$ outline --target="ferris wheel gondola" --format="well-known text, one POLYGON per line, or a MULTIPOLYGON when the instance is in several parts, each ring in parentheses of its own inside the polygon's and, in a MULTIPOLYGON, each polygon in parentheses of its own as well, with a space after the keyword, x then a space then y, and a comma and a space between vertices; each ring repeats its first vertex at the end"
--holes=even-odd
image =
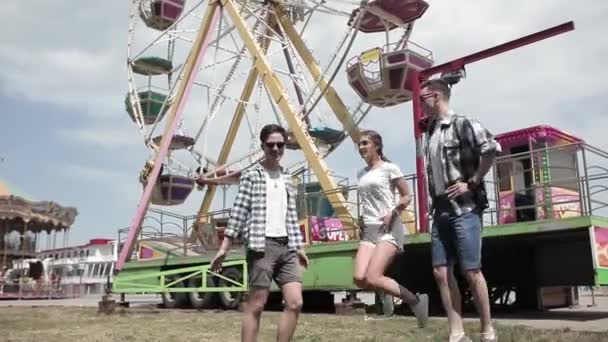
MULTIPOLYGON (((357 29, 367 33, 385 33, 386 39, 384 46, 371 48, 352 58, 347 65, 348 82, 363 101, 377 107, 387 107, 397 105, 411 100, 413 91, 413 80, 417 73, 432 66, 433 62, 432 52, 410 41, 410 37, 415 20, 419 19, 429 7, 427 2, 423 0, 373 0, 365 7, 357 29), (404 29, 404 33, 399 39, 392 41, 390 37, 390 32, 398 28, 404 29)), ((353 25, 353 18, 361 16, 360 9, 355 9, 348 24, 353 25)))

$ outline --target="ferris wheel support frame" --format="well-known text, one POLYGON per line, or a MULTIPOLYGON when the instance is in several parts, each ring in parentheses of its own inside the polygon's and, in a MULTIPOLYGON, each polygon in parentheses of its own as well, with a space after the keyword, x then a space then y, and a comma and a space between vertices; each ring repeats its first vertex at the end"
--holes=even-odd
MULTIPOLYGON (((330 175, 329 170, 325 162, 320 156, 318 150, 307 131, 303 122, 292 105, 286 92, 281 82, 275 74, 267 58, 249 30, 236 5, 233 0, 220 0, 224 9, 229 16, 236 27, 255 61, 255 66, 274 101, 279 107, 304 154, 314 172, 317 176, 322 188, 327 192, 327 197, 343 225, 347 229, 354 229, 354 220, 346 206, 346 200, 344 196, 341 192, 335 191, 338 187, 336 183, 330 175)), ((279 15, 282 11, 277 14, 280 21, 283 17, 279 15)))
POLYGON ((574 23, 570 21, 508 42, 439 65, 421 71, 414 77, 412 103, 413 101, 413 110, 414 128, 416 147, 416 177, 418 196, 418 212, 419 232, 429 232, 429 226, 427 190, 426 174, 424 164, 424 153, 422 149, 422 138, 424 133, 419 125, 424 118, 424 116, 419 98, 421 83, 436 74, 456 71, 461 69, 466 65, 475 62, 531 44, 574 30, 574 23))
MULTIPOLYGON (((282 33, 285 33, 292 42, 316 82, 321 78, 321 69, 297 32, 289 19, 283 15, 281 8, 275 5, 273 9, 279 15, 275 16, 270 13, 266 19, 267 27, 265 38, 262 48, 265 54, 268 49, 271 42, 270 36, 273 32, 268 28, 273 27, 284 38, 282 33), (282 18, 279 24, 277 17, 282 18), (289 32, 284 32, 284 30, 289 30, 289 32)), ((245 107, 244 103, 248 102, 258 75, 257 69, 253 68, 250 73, 246 82, 245 87, 229 128, 227 136, 222 146, 218 160, 218 164, 224 164, 227 160, 245 111, 245 107)), ((320 89, 338 119, 355 142, 359 139, 360 132, 348 110, 339 96, 323 77, 320 82, 320 89)), ((216 190, 215 185, 209 185, 198 213, 197 218, 197 223, 207 213, 211 206, 216 190)), ((296 84, 296 92, 298 88, 296 84)), ((290 72, 293 72, 290 67, 290 72)))
POLYGON ((174 133, 181 118, 184 106, 188 98, 193 81, 199 68, 208 46, 211 39, 210 30, 216 26, 221 10, 217 1, 209 1, 208 6, 203 17, 198 34, 183 69, 183 77, 180 83, 176 97, 178 101, 172 104, 167 115, 167 119, 160 144, 156 152, 154 160, 154 166, 149 177, 139 202, 135 216, 130 226, 128 236, 121 250, 115 265, 114 274, 120 272, 127 261, 129 260, 133 250, 135 241, 141 227, 145 213, 149 206, 151 194, 160 173, 160 168, 166 156, 174 133))
MULTIPOLYGON (((240 126, 245 113, 247 104, 253 92, 255 86, 258 79, 259 73, 257 68, 252 68, 250 71, 234 115, 229 127, 228 132, 221 149, 218 159, 218 165, 222 165, 226 163, 236 138, 236 135, 240 126)), ((200 223, 201 218, 207 213, 210 208, 217 188, 215 185, 208 185, 208 186, 199 210, 196 223, 200 223)), ((265 55, 270 46, 271 40, 268 36, 272 33, 268 28, 262 43, 262 51, 265 55)), ((267 22, 271 21, 272 16, 268 15, 267 22)))
POLYGON ((361 133, 351 114, 342 100, 335 90, 322 75, 321 69, 314 57, 289 19, 283 13, 282 8, 276 4, 274 6, 278 19, 286 34, 292 42, 296 50, 316 82, 319 82, 319 87, 327 102, 337 118, 343 126, 355 144, 358 142, 361 133))

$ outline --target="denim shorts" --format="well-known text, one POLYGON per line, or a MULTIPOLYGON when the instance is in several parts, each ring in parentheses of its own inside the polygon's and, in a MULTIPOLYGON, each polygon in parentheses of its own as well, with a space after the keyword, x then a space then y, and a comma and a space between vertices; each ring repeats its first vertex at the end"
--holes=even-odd
POLYGON ((437 210, 433 216, 434 220, 431 235, 432 261, 433 267, 444 266, 458 263, 462 271, 468 271, 481 269, 481 258, 482 240, 481 233, 482 227, 480 211, 476 210, 463 213, 459 216, 450 210, 437 210))

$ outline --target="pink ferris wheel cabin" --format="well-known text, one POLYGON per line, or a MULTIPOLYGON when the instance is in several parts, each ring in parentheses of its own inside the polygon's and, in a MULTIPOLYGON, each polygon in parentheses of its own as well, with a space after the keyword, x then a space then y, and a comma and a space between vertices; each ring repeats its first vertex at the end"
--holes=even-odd
POLYGON ((424 0, 373 0, 363 7, 354 10, 351 15, 348 24, 365 33, 371 33, 386 32, 386 46, 372 48, 351 59, 347 65, 347 75, 349 84, 365 103, 380 107, 387 107, 396 105, 412 100, 414 80, 420 72, 433 66, 432 52, 414 43, 409 40, 414 21, 420 18, 425 13, 429 6, 424 0), (389 32, 397 28, 401 28, 405 30, 399 41, 390 41, 389 32))
POLYGON ((156 30, 163 31, 172 26, 181 16, 185 5, 185 0, 143 0, 140 4, 140 17, 148 27, 156 30))
MULTIPOLYGON (((395 28, 399 25, 404 25, 412 22, 420 18, 425 13, 429 6, 429 4, 423 0, 372 0, 367 6, 358 26, 358 30, 368 33, 379 32, 383 32, 395 28)), ((360 8, 354 9, 347 24, 352 25, 359 13, 360 8)))
POLYGON ((581 193, 578 169, 578 153, 582 148, 583 140, 553 127, 541 125, 499 134, 495 138, 501 145, 502 151, 497 159, 496 166, 498 206, 498 219, 500 224, 556 218, 562 218, 581 215, 581 193))

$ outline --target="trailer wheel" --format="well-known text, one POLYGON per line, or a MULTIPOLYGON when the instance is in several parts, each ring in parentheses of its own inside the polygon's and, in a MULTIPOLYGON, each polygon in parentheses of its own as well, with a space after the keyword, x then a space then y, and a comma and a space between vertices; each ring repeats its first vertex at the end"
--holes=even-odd
MULTIPOLYGON (((222 305, 225 309, 232 310, 236 310, 241 302, 244 292, 237 291, 231 292, 226 291, 218 293, 222 305)), ((242 282, 242 275, 241 271, 235 268, 228 268, 221 274, 225 277, 233 280, 238 282, 242 282)), ((218 282, 218 287, 225 287, 232 286, 232 284, 223 279, 220 278, 218 282)))
MULTIPOLYGON (((217 300, 217 295, 213 292, 190 292, 188 294, 190 301, 192 305, 195 309, 210 309, 216 306, 217 300)), ((202 277, 194 277, 189 280, 189 287, 196 288, 200 287, 202 282, 202 277)), ((216 287, 216 280, 213 276, 207 275, 207 287, 216 287)))
MULTIPOLYGON (((166 292, 161 294, 162 301, 165 308, 173 309, 178 308, 184 308, 188 306, 188 294, 186 293, 166 292)), ((182 281, 178 283, 177 282, 176 287, 184 287, 184 282, 182 281)))

